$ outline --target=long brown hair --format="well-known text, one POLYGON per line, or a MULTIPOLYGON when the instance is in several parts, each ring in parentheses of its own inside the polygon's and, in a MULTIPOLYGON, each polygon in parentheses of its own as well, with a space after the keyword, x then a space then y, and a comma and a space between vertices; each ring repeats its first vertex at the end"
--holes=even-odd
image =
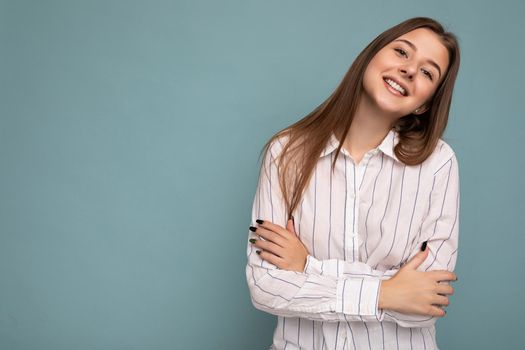
MULTIPOLYGON (((406 20, 388 29, 375 38, 357 57, 334 92, 322 103, 305 117, 273 135, 264 145, 263 150, 265 157, 272 143, 282 136, 288 139, 276 160, 279 176, 279 183, 284 199, 289 218, 297 206, 309 181, 319 157, 333 132, 341 136, 338 140, 345 140, 363 90, 362 82, 364 73, 369 62, 379 50, 400 36, 418 28, 428 28, 438 35, 449 54, 449 65, 445 76, 440 83, 431 100, 427 111, 421 115, 409 114, 398 119, 392 127, 399 133, 399 142, 394 149, 396 157, 402 162, 408 165, 418 165, 430 156, 447 125, 453 90, 460 63, 460 52, 457 37, 452 33, 446 32, 441 24, 435 20, 427 17, 414 17, 406 20)), ((339 143, 332 165, 332 172, 343 144, 339 143)))

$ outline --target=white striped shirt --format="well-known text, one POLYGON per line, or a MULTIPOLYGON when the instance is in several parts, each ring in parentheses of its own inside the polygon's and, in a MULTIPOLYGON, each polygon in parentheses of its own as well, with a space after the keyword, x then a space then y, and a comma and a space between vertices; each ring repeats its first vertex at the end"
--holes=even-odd
MULTIPOLYGON (((453 150, 446 142, 440 139, 432 155, 420 165, 408 166, 398 160, 392 149, 398 141, 398 134, 393 128, 377 147, 366 153, 357 165, 343 147, 336 163, 335 173, 329 171, 339 141, 333 134, 321 155, 300 204, 293 213, 296 231, 310 253, 304 272, 287 271, 263 260, 255 252, 256 248, 248 241, 246 275, 253 305, 258 309, 278 316, 271 349, 438 349, 435 334, 436 317, 402 313, 378 308, 378 298, 381 281, 394 275, 404 263, 416 254, 424 241, 428 241, 429 256, 418 268, 419 271, 440 270, 454 271, 457 257, 459 217, 459 176, 457 159, 453 150)), ((278 141, 271 144, 270 151, 263 160, 267 170, 261 169, 252 209, 251 225, 257 227, 256 220, 261 219, 286 227, 287 219, 283 198, 278 182, 276 166, 273 162, 282 149, 285 140, 282 136, 278 141)), ((249 238, 261 239, 256 233, 249 231, 249 238)))

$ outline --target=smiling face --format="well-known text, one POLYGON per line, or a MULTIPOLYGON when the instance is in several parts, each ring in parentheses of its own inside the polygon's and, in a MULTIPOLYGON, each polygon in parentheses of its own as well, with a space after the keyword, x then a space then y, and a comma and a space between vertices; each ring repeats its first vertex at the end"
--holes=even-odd
POLYGON ((376 53, 366 68, 363 79, 363 91, 379 109, 387 113, 400 117, 413 113, 419 107, 423 106, 417 114, 423 113, 429 106, 424 104, 430 100, 446 73, 449 61, 448 52, 436 34, 427 28, 419 28, 402 35, 388 44, 376 53))

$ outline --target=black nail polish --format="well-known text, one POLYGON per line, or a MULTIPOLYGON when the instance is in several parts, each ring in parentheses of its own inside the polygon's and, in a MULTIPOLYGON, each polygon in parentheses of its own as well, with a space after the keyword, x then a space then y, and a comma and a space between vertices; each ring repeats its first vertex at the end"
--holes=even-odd
POLYGON ((255 221, 259 224, 263 224, 264 221, 260 219, 258 219, 255 221))
POLYGON ((259 256, 261 252, 260 250, 256 250, 256 252, 259 256))
POLYGON ((251 240, 249 240, 251 244, 252 242, 252 244, 256 242, 256 239, 250 239, 251 240))
POLYGON ((255 232, 257 228, 252 226, 250 226, 249 229, 253 232, 255 232))
POLYGON ((427 245, 427 241, 423 242, 423 243, 421 247, 421 251, 424 251, 425 250, 427 245))

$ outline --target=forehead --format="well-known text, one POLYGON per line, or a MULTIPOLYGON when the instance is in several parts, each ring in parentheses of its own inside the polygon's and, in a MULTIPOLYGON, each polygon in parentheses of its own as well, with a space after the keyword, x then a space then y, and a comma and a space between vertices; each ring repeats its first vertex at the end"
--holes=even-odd
MULTIPOLYGON (((413 43, 417 49, 417 54, 424 60, 430 59, 436 62, 440 66, 442 71, 444 72, 448 65, 448 51, 439 38, 437 34, 430 30, 425 28, 418 28, 406 33, 395 39, 404 39, 413 43)), ((400 44, 400 41, 394 41, 390 44, 400 44)))

